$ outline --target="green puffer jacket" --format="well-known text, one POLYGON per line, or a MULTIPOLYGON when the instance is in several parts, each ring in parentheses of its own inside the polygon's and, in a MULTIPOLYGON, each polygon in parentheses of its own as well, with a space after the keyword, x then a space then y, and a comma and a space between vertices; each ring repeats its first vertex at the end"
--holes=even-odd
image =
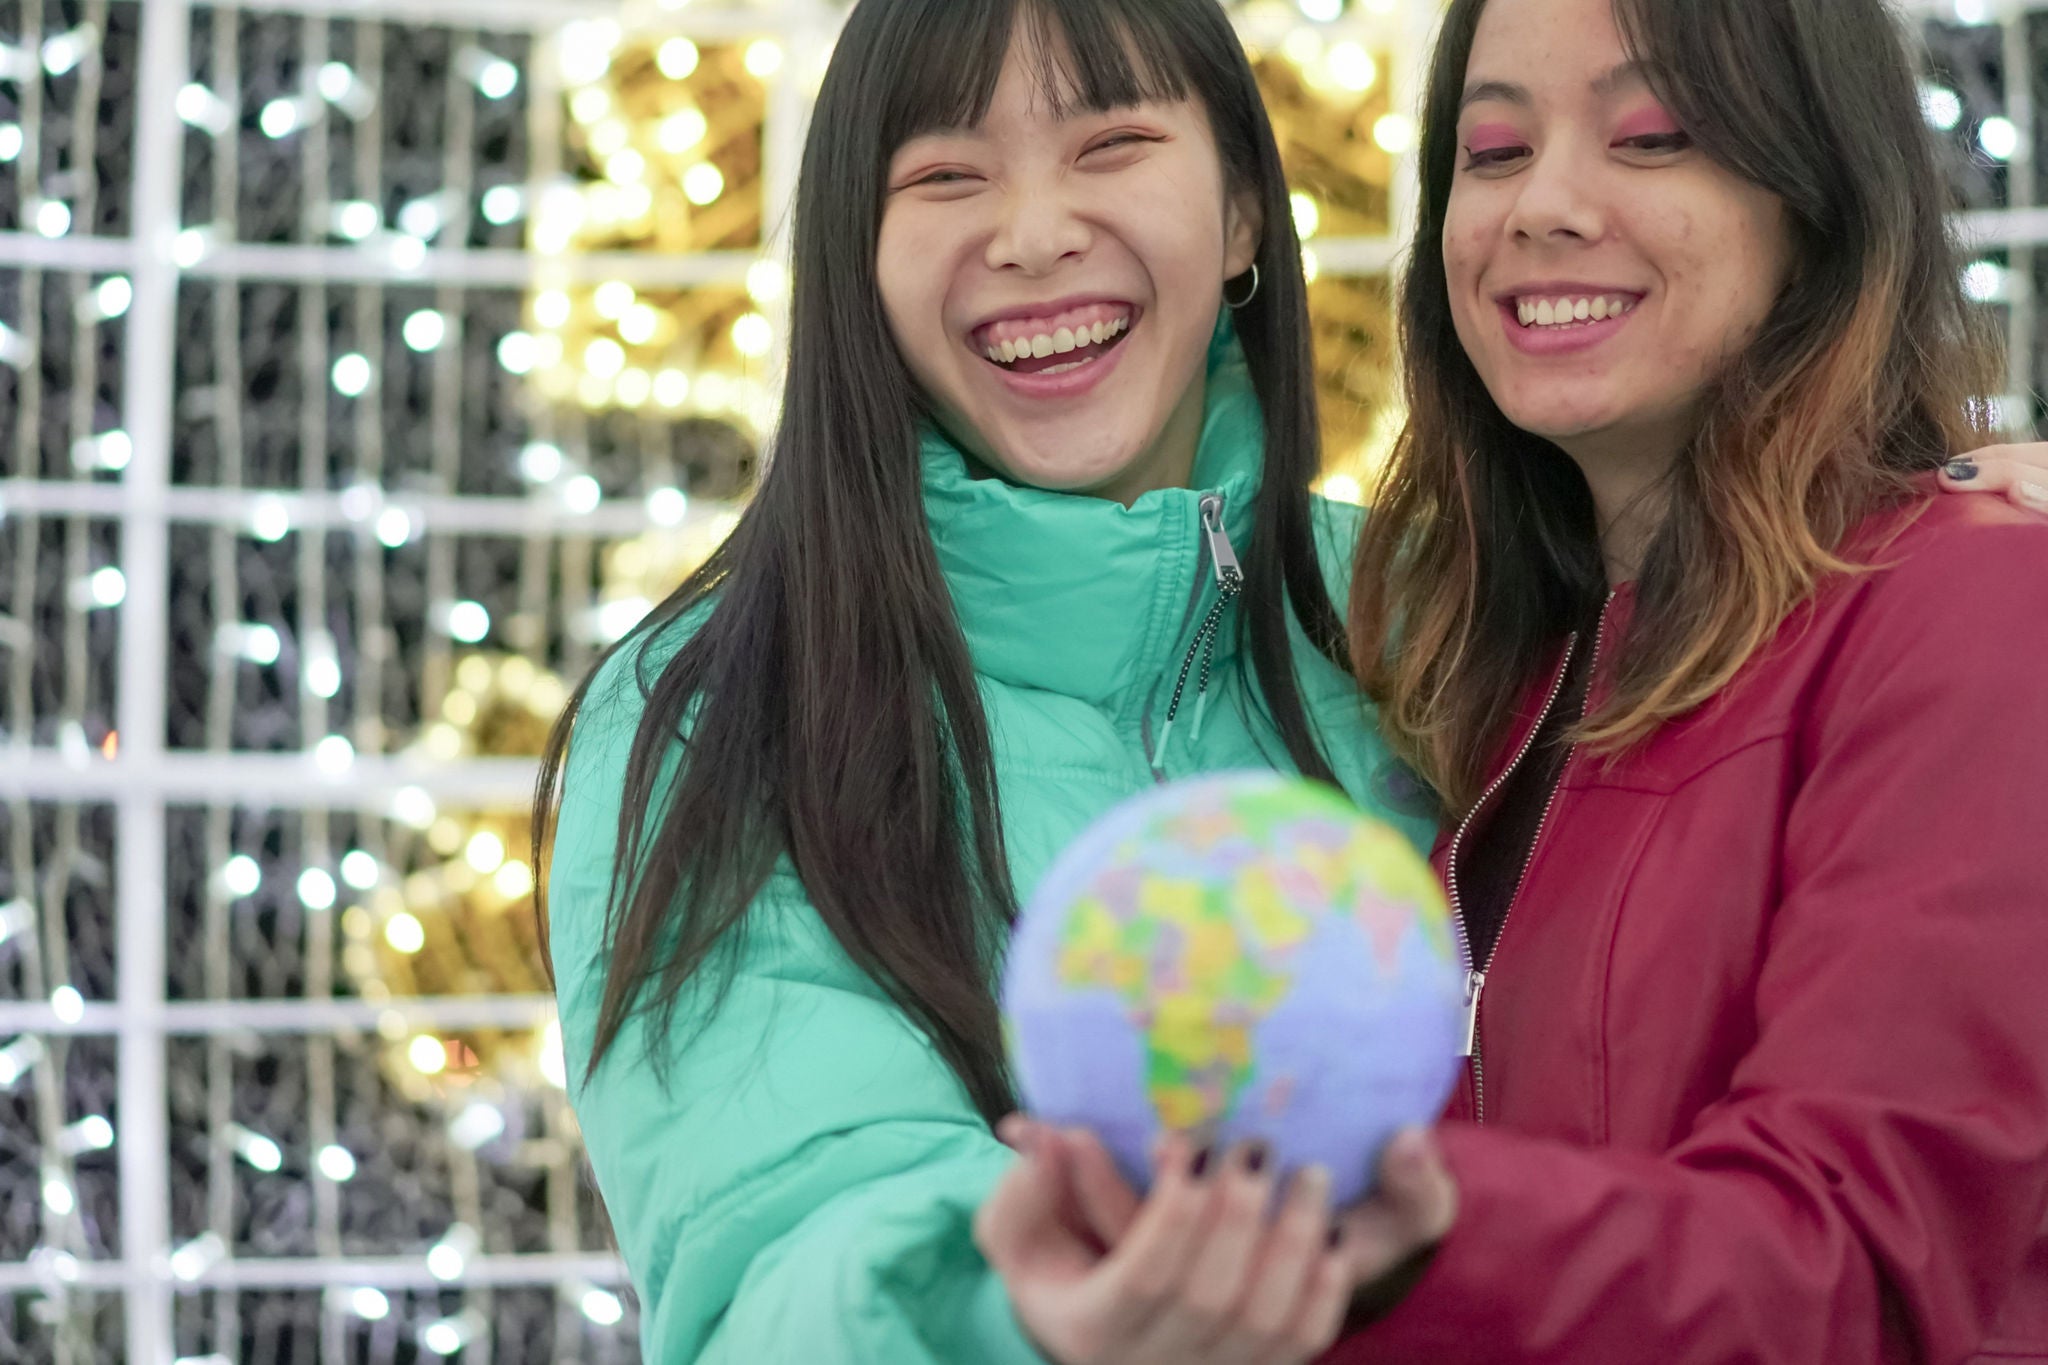
MULTIPOLYGON (((1010 1161, 939 1056, 822 927, 786 862, 750 911, 750 930, 731 995, 659 1084, 645 1059, 645 1026, 631 1024, 585 1084, 602 980, 602 938, 627 756, 643 706, 628 648, 604 667, 573 733, 550 879, 552 949, 572 1092, 593 1167, 641 1302, 643 1347, 649 1361, 814 1365, 1038 1362, 969 1233, 974 1212, 1010 1161)), ((1191 715, 1200 661, 1156 769, 1151 760, 1180 667, 1217 592, 1195 490, 1154 491, 1130 507, 970 478, 957 451, 935 437, 925 450, 928 519, 978 671, 995 750, 1006 836, 1018 895, 1027 896, 1055 854, 1114 803, 1163 779, 1227 769, 1291 766, 1276 731, 1248 701, 1249 667, 1226 627, 1199 733, 1191 715)), ((1435 827, 1407 774, 1392 762, 1354 685, 1295 633, 1303 696, 1344 786, 1427 848, 1435 827)), ((1262 446, 1258 405, 1227 325, 1215 345, 1195 483, 1223 497, 1223 524, 1238 551, 1247 543, 1262 446)), ((1319 531, 1333 589, 1345 583, 1357 509, 1319 503, 1319 531)), ((644 647, 649 678, 680 644, 674 630, 644 647)), ((698 1022, 685 1002, 676 1028, 698 1022)))

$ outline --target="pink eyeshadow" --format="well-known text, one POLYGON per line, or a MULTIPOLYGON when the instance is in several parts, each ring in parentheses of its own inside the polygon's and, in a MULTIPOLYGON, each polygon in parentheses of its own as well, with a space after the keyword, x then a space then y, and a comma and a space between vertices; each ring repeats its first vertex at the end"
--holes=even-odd
POLYGON ((1660 106, 1653 105, 1630 116, 1621 123, 1614 135, 1617 141, 1646 136, 1678 133, 1682 131, 1671 115, 1660 106))
POLYGON ((1524 145, 1524 140, 1516 129, 1509 125, 1500 123, 1491 123, 1478 126, 1470 130, 1463 139, 1468 151, 1476 153, 1524 145))

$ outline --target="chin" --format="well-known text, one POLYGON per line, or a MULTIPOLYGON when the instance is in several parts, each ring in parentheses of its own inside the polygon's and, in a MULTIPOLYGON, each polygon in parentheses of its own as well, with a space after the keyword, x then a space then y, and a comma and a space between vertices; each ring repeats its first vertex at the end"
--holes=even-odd
POLYGON ((1061 492, 1088 492, 1113 482, 1137 460, 1136 449, 1126 452, 1116 447, 1081 453, 1068 449, 1062 450, 1055 439, 1029 450, 1002 450, 995 453, 1005 474, 1017 482, 1048 491, 1061 492))

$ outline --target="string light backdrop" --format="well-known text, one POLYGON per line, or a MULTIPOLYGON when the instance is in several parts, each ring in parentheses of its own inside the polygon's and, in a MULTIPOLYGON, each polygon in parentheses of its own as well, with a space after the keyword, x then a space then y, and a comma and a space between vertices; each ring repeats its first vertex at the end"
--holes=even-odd
MULTIPOLYGON (((62 1362, 635 1361, 637 1317, 582 1163, 533 918, 524 805, 541 739, 575 678, 731 530, 776 410, 790 282, 782 245, 804 125, 844 10, 827 0, 610 6, 557 0, 277 0, 231 8, 172 0, 0 0, 0 1358, 62 1362)), ((1284 144, 1310 276, 1328 437, 1326 491, 1358 499, 1398 428, 1387 276, 1411 212, 1416 67, 1437 9, 1393 0, 1270 0, 1233 6, 1284 144)), ((2009 419, 2030 423, 2036 394, 2034 82, 2048 28, 2034 15, 1946 2, 1931 12, 1926 117, 1956 142, 1955 187, 1983 250, 1964 278, 2015 338, 2009 419)))

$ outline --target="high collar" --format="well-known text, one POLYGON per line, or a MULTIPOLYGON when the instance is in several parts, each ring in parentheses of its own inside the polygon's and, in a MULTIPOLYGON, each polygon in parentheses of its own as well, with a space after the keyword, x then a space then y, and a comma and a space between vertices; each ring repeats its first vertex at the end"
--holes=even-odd
MULTIPOLYGON (((1113 708, 1178 664, 1199 590, 1215 591, 1200 527, 1200 500, 1209 492, 1223 496, 1225 529, 1241 557, 1250 539, 1253 503, 1263 468, 1263 422, 1240 346, 1225 313, 1210 345, 1203 425, 1194 467, 1196 487, 1146 492, 1128 508, 1105 498, 1043 491, 970 474, 959 450, 935 429, 923 441, 924 498, 931 534, 978 672, 1005 683, 1055 692, 1113 708)), ((1226 629, 1216 652, 1223 659, 1236 632, 1226 629)))

